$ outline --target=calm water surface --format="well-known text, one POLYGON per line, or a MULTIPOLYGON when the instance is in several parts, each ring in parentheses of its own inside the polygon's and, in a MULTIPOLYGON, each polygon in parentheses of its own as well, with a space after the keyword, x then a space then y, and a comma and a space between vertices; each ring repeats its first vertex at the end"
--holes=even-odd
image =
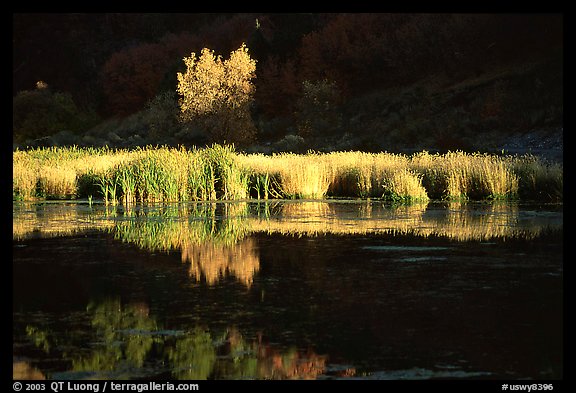
POLYGON ((13 371, 15 378, 88 379, 322 379, 345 378, 378 379, 493 379, 500 378, 561 379, 563 366, 563 205, 483 204, 435 203, 395 207, 372 201, 273 201, 114 207, 63 202, 15 203, 13 207, 13 371))

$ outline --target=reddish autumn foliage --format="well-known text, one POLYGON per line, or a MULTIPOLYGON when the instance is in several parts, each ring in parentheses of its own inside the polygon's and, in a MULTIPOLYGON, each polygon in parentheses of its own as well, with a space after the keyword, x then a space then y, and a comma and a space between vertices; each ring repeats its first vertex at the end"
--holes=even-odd
POLYGON ((126 115, 142 109, 146 103, 156 95, 158 86, 164 74, 164 70, 169 59, 164 45, 158 44, 145 44, 114 53, 103 67, 103 86, 107 101, 109 113, 119 115, 126 115))
MULTIPOLYGON (((203 47, 210 47, 218 53, 229 53, 241 46, 242 43, 247 42, 250 35, 255 28, 256 22, 256 15, 252 14, 238 14, 228 18, 222 17, 218 19, 213 23, 198 33, 201 38, 203 47)), ((195 48, 189 48, 189 50, 195 48)))
POLYGON ((292 59, 281 64, 276 57, 270 57, 259 71, 259 76, 257 80, 256 98, 264 115, 269 117, 280 116, 288 116, 293 114, 295 105, 300 88, 300 84, 297 78, 295 63, 292 59))
POLYGON ((398 19, 386 14, 340 14, 332 17, 322 29, 305 35, 302 40, 302 45, 299 52, 300 64, 300 80, 326 80, 335 81, 344 94, 363 89, 369 84, 377 82, 380 73, 385 72, 390 52, 395 49, 386 45, 387 36, 391 33, 391 29, 398 19))
MULTIPOLYGON (((255 25, 255 18, 249 14, 241 14, 230 18, 224 19, 195 34, 185 33, 175 34, 171 33, 167 34, 157 43, 147 43, 121 50, 112 54, 102 67, 102 83, 105 96, 107 112, 111 115, 128 115, 142 109, 148 101, 155 97, 159 92, 159 88, 167 73, 176 60, 181 60, 184 55, 201 48, 208 43, 212 43, 211 47, 222 48, 227 52, 230 48, 237 47, 248 38, 255 25)), ((176 84, 170 88, 176 88, 176 84)))

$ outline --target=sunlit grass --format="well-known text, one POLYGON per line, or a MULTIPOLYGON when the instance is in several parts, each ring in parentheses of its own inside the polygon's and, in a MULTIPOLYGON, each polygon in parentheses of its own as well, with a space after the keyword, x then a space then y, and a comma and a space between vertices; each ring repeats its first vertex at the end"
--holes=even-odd
POLYGON ((461 200, 516 199, 528 200, 561 201, 563 197, 563 168, 561 164, 551 164, 532 156, 504 156, 456 151, 443 154, 422 152, 410 156, 391 153, 340 152, 326 153, 309 152, 305 154, 284 153, 270 155, 237 153, 233 146, 215 145, 201 149, 150 147, 127 150, 64 148, 50 148, 13 152, 13 199, 18 200, 96 198, 110 205, 141 203, 260 199, 374 198, 399 202, 425 201, 429 199, 461 200))
POLYGON ((36 195, 36 186, 38 182, 38 169, 39 163, 24 152, 15 152, 13 156, 13 199, 32 200, 36 195))
POLYGON ((331 169, 330 195, 366 198, 380 198, 398 202, 424 201, 429 199, 426 191, 422 184, 422 177, 411 169, 409 157, 401 154, 382 153, 346 152, 336 152, 325 155, 326 164, 331 169))
MULTIPOLYGON (((471 154, 457 151, 444 154, 430 154, 426 152, 416 153, 411 160, 411 167, 423 176, 423 183, 430 195, 434 198, 453 200, 458 199, 470 199, 474 200, 493 199, 517 199, 519 192, 519 180, 518 175, 514 170, 515 163, 520 162, 522 158, 505 158, 494 155, 475 153, 471 154)), ((547 167, 541 164, 542 169, 547 167)))

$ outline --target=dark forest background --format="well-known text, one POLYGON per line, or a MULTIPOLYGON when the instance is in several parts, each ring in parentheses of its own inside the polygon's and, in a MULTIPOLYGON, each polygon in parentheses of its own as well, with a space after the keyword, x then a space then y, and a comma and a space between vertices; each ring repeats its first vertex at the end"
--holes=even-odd
POLYGON ((563 119, 563 16, 559 14, 419 14, 354 13, 350 14, 229 13, 171 13, 33 14, 13 14, 13 147, 61 145, 131 147, 148 145, 199 146, 219 141, 210 140, 203 129, 178 122, 177 72, 185 72, 183 58, 206 47, 225 57, 245 43, 257 64, 254 102, 250 111, 257 130, 257 143, 237 144, 242 150, 266 152, 281 151, 332 150, 399 151, 424 149, 489 149, 498 147, 504 138, 537 129, 561 130, 563 119))

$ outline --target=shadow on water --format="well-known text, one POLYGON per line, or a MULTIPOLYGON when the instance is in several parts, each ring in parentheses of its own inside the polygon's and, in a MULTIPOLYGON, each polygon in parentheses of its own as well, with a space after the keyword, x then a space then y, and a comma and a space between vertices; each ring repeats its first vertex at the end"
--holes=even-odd
POLYGON ((71 379, 94 378, 267 379, 356 378, 367 379, 562 378, 562 205, 521 205, 513 203, 430 203, 394 206, 372 201, 324 201, 218 202, 117 207, 76 203, 14 203, 13 214, 14 274, 13 377, 71 379))

